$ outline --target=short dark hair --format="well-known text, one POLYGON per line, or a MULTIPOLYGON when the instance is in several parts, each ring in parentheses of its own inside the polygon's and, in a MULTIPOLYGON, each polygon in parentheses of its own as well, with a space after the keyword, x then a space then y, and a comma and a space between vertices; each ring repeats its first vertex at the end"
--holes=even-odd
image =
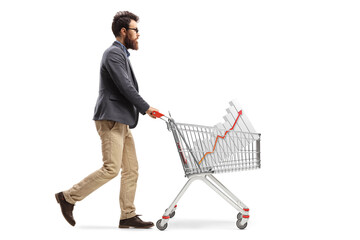
POLYGON ((132 20, 138 22, 139 18, 139 17, 132 13, 128 11, 120 11, 116 13, 113 19, 112 25, 112 29, 113 33, 115 36, 116 37, 120 36, 120 30, 123 28, 129 29, 128 28, 131 21, 132 20))

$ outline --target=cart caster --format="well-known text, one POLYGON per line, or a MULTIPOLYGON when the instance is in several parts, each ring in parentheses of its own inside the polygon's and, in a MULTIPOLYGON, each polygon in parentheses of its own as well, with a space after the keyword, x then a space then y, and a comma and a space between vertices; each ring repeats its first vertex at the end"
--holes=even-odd
POLYGON ((241 220, 242 218, 242 213, 240 211, 237 215, 237 219, 241 220))
POLYGON ((163 219, 159 219, 156 223, 156 227, 160 230, 162 231, 166 229, 168 225, 167 223, 163 226, 160 225, 160 224, 162 220, 163 219))
POLYGON ((247 226, 247 221, 245 224, 241 225, 241 219, 239 219, 238 221, 237 219, 236 226, 240 229, 245 229, 247 226))

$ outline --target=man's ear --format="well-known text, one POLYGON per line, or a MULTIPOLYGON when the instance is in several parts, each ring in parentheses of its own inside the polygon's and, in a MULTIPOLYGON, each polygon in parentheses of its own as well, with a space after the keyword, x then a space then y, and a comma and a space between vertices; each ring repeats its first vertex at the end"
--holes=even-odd
POLYGON ((122 27, 124 28, 121 28, 120 32, 120 36, 125 36, 126 34, 126 28, 122 27))

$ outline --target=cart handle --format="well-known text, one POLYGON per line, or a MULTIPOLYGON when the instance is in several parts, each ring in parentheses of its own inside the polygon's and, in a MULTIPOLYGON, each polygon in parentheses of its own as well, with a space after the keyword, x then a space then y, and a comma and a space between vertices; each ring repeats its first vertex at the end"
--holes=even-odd
POLYGON ((157 111, 154 111, 150 114, 156 118, 158 118, 166 122, 170 121, 171 120, 173 121, 171 117, 170 112, 169 113, 170 117, 167 116, 157 111), (165 118, 168 120, 163 119, 165 118))
POLYGON ((157 111, 153 111, 152 114, 154 116, 158 118, 161 118, 162 116, 166 116, 165 115, 157 111))

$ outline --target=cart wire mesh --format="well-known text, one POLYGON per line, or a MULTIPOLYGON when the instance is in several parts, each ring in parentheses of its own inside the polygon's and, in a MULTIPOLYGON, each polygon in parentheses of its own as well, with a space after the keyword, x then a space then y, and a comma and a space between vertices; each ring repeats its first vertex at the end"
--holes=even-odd
POLYGON ((225 132, 216 127, 203 126, 191 124, 177 123, 170 121, 168 128, 173 132, 184 170, 186 176, 194 174, 207 173, 221 173, 246 170, 251 170, 260 168, 260 134, 233 130, 225 132))

